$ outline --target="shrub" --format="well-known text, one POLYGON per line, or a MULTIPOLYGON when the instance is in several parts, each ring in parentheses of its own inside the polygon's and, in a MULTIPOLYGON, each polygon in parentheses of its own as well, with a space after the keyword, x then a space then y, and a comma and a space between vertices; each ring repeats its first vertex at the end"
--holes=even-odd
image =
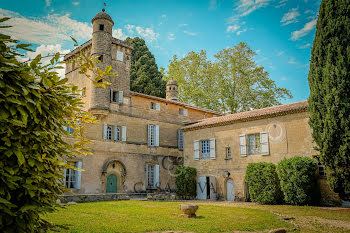
POLYGON ((180 198, 185 199, 193 199, 196 195, 196 187, 197 189, 196 178, 197 172, 195 168, 184 166, 179 166, 176 170, 175 172, 176 176, 176 181, 175 179, 176 185, 176 193, 180 198))
POLYGON ((317 164, 316 160, 308 157, 295 157, 288 159, 283 159, 277 166, 277 170, 278 176, 280 180, 281 189, 284 195, 284 201, 289 204, 295 205, 299 205, 316 204, 318 201, 317 175, 317 164))
POLYGON ((282 193, 280 189, 279 180, 276 171, 276 166, 272 163, 261 162, 261 163, 249 163, 246 172, 245 180, 249 186, 249 193, 250 197, 253 202, 257 202, 263 204, 279 204, 282 198, 282 193))

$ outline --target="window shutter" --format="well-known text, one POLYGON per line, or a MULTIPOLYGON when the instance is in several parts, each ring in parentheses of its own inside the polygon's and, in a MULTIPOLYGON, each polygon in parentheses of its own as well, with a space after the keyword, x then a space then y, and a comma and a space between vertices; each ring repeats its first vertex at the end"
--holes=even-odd
POLYGON ((63 171, 63 177, 64 175, 63 181, 65 187, 66 185, 66 168, 64 168, 63 171))
POLYGON ((198 140, 194 140, 194 160, 199 160, 199 141, 198 140))
POLYGON ((244 134, 239 136, 240 153, 241 156, 247 156, 247 150, 246 139, 246 135, 244 134))
POLYGON ((104 123, 103 128, 103 139, 107 139, 107 127, 108 127, 106 123, 104 123))
POLYGON ((111 87, 110 92, 110 102, 113 102, 113 89, 111 87))
POLYGON ((215 159, 216 157, 216 151, 215 142, 215 138, 211 138, 210 141, 210 157, 211 159, 215 159))
POLYGON ((159 125, 155 125, 155 146, 159 146, 159 125))
POLYGON ((149 171, 148 173, 149 169, 149 165, 147 163, 146 165, 146 188, 149 186, 148 181, 148 175, 149 171))
POLYGON ((269 155, 269 137, 268 132, 261 132, 260 134, 260 138, 261 152, 264 155, 269 155))
MULTIPOLYGON (((75 174, 75 187, 73 188, 80 189, 81 185, 81 171, 77 171, 76 169, 75 174)), ((77 167, 75 168, 82 169, 82 163, 80 160, 79 162, 76 162, 75 166, 77 167)))
POLYGON ((183 109, 183 114, 184 116, 188 116, 188 110, 187 109, 183 109))
POLYGON ((126 141, 126 126, 122 126, 122 141, 126 141))
POLYGON ((123 91, 119 91, 119 104, 122 104, 123 102, 123 91))
POLYGON ((119 140, 118 135, 118 126, 116 125, 114 125, 114 140, 117 141, 119 140))
POLYGON ((183 150, 184 148, 184 134, 183 130, 180 130, 179 128, 178 133, 178 149, 183 150))
POLYGON ((152 131, 151 133, 152 127, 149 123, 148 125, 148 146, 151 146, 151 135, 152 131))
POLYGON ((156 103, 156 110, 159 111, 160 111, 160 103, 156 103))
POLYGON ((158 188, 159 186, 159 165, 155 165, 154 168, 154 187, 158 188))
POLYGON ((206 181, 206 177, 204 176, 200 176, 199 178, 198 176, 197 183, 197 199, 200 200, 206 200, 207 198, 207 185, 208 185, 206 181))

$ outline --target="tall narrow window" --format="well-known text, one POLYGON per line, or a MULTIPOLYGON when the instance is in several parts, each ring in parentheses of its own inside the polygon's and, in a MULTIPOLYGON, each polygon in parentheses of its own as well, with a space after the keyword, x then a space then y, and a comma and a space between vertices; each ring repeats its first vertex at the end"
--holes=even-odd
POLYGON ((208 158, 210 158, 210 141, 208 140, 203 140, 205 141, 201 141, 201 156, 203 159, 208 158))
POLYGON ((159 146, 159 125, 153 125, 149 124, 148 127, 148 145, 151 146, 159 146))
POLYGON ((184 113, 183 109, 184 110, 183 108, 179 108, 179 115, 183 115, 183 111, 184 113))
POLYGON ((231 148, 230 147, 226 147, 226 159, 231 159, 231 148))
MULTIPOLYGON (((73 169, 71 168, 67 169, 65 169, 64 174, 64 182, 66 187, 72 189, 80 189, 81 177, 81 172, 73 169)), ((80 162, 68 162, 68 164, 76 168, 81 169, 82 167, 82 162, 78 161, 80 162)))
POLYGON ((157 189, 155 188, 159 187, 159 165, 153 165, 147 164, 146 167, 146 179, 147 189, 157 189))
POLYGON ((183 150, 184 148, 184 134, 183 130, 178 130, 178 148, 179 150, 183 150))
POLYGON ((259 154, 261 153, 260 135, 260 134, 261 133, 255 133, 257 134, 252 134, 248 135, 248 155, 259 154))
POLYGON ((99 25, 99 30, 102 31, 104 31, 104 25, 102 24, 99 25))

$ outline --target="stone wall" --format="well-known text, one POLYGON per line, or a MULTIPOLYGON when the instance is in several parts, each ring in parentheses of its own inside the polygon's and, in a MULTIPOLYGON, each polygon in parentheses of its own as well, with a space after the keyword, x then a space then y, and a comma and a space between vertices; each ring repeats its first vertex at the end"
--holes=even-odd
POLYGON ((60 195, 58 199, 59 199, 61 203, 75 202, 79 203, 82 202, 88 202, 103 201, 107 201, 126 200, 130 200, 130 198, 128 194, 76 194, 74 195, 60 195))

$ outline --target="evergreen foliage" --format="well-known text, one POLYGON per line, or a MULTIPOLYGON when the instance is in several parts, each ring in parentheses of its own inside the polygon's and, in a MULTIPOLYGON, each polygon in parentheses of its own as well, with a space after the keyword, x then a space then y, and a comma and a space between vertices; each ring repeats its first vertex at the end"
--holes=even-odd
POLYGON ((320 7, 316 33, 313 45, 308 79, 310 88, 309 106, 310 118, 309 124, 313 129, 313 137, 316 142, 322 164, 326 166, 327 179, 331 189, 339 194, 342 199, 346 200, 350 200, 350 2, 347 0, 322 0, 320 7))
POLYGON ((185 199, 193 199, 196 195, 196 187, 197 189, 196 178, 197 172, 195 168, 184 166, 178 166, 175 172, 176 176, 175 184, 176 182, 176 193, 180 198, 185 199))
POLYGON ((288 159, 282 159, 277 166, 277 171, 278 177, 280 181, 280 186, 284 196, 284 201, 289 204, 296 205, 301 205, 318 204, 319 193, 319 189, 317 185, 317 161, 311 158, 303 156, 298 156, 288 159))
POLYGON ((165 98, 166 94, 166 82, 162 79, 162 75, 159 71, 155 59, 153 55, 149 50, 144 40, 138 37, 132 38, 128 37, 125 41, 133 45, 134 49, 131 56, 130 88, 133 91, 159 97, 165 98))
POLYGON ((241 42, 233 47, 221 50, 214 56, 216 60, 211 60, 207 58, 207 53, 203 50, 197 53, 192 51, 186 56, 180 59, 175 55, 169 65, 165 78, 167 80, 173 78, 178 84, 179 96, 179 100, 190 104, 220 112, 230 112, 234 113, 267 107, 280 104, 283 99, 291 98, 292 96, 289 90, 278 87, 274 81, 269 78, 269 74, 265 71, 263 67, 256 64, 254 57, 256 53, 250 49, 246 43, 241 42))
POLYGON ((245 178, 245 182, 247 182, 249 187, 249 193, 250 197, 253 202, 257 202, 263 204, 279 204, 282 199, 282 193, 280 187, 279 181, 276 170, 276 166, 272 163, 261 162, 259 163, 249 163, 247 167, 245 178))

